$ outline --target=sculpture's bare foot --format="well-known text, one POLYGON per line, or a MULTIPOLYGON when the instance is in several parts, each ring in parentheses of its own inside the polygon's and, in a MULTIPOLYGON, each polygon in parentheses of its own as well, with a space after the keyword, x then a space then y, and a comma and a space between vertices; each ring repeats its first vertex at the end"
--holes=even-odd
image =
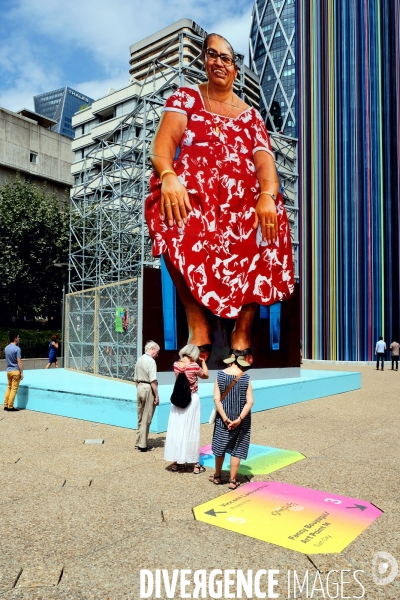
POLYGON ((251 365, 253 362, 253 356, 251 352, 250 341, 250 331, 239 331, 235 328, 232 332, 231 339, 231 349, 237 351, 243 350, 247 352, 244 355, 244 359, 251 365))
POLYGON ((245 351, 243 355, 246 361, 250 366, 253 362, 253 356, 251 350, 251 342, 250 337, 252 322, 258 305, 256 303, 252 303, 243 306, 239 314, 234 328, 231 335, 231 349, 236 351, 241 350, 245 351))
POLYGON ((200 351, 200 357, 206 361, 207 361, 211 353, 212 347, 210 336, 210 326, 203 311, 186 309, 189 331, 188 342, 199 347, 200 351))

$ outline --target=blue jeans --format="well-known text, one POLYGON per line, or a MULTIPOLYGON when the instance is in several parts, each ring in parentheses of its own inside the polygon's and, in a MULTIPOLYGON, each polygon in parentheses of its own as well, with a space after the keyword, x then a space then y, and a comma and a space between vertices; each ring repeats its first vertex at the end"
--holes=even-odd
POLYGON ((381 360, 381 365, 382 371, 384 368, 384 353, 379 353, 378 351, 377 356, 376 368, 379 369, 379 363, 381 360))

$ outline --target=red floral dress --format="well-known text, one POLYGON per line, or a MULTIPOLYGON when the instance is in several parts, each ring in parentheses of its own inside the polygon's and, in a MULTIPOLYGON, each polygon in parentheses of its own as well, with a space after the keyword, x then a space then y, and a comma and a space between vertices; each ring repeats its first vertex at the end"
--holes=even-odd
POLYGON ((168 253, 173 264, 183 275, 194 296, 215 314, 225 318, 236 318, 242 306, 254 302, 267 305, 289 298, 294 291, 294 280, 291 242, 288 222, 281 195, 277 198, 278 230, 277 242, 269 245, 261 240, 261 229, 253 230, 255 210, 260 191, 253 156, 258 151, 265 151, 273 155, 268 134, 259 112, 253 108, 247 109, 237 117, 225 119, 206 110, 198 86, 180 88, 168 98, 163 110, 179 112, 187 116, 188 122, 179 146, 179 155, 174 162, 174 169, 183 185, 187 188, 193 210, 188 215, 187 224, 180 228, 175 224, 172 228, 160 220, 160 181, 154 171, 150 179, 150 195, 146 200, 145 213, 155 256, 168 253))

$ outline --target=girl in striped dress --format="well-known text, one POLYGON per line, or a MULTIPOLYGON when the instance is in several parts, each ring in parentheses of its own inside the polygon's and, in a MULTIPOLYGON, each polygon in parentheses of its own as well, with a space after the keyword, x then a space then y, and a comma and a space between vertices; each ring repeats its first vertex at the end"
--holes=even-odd
POLYGON ((221 472, 226 452, 231 455, 230 464, 230 478, 228 487, 232 490, 236 489, 240 484, 236 479, 241 459, 246 459, 250 443, 251 421, 251 409, 254 403, 252 388, 249 375, 242 372, 248 365, 243 356, 236 356, 232 354, 225 362, 231 365, 223 371, 218 371, 217 379, 214 389, 214 400, 217 412, 212 443, 212 450, 215 457, 215 473, 210 479, 215 485, 221 485, 221 472), (221 402, 221 396, 238 375, 241 376, 221 402))

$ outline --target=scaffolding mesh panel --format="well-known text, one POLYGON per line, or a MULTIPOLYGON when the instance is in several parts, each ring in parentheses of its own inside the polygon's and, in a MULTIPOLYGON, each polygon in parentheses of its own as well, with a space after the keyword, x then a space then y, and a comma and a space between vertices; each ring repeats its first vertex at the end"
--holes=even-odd
POLYGON ((107 285, 68 294, 66 298, 66 331, 65 364, 66 368, 123 380, 133 381, 135 363, 137 356, 138 306, 138 278, 119 283, 107 285), (117 320, 122 330, 117 331, 117 320))

